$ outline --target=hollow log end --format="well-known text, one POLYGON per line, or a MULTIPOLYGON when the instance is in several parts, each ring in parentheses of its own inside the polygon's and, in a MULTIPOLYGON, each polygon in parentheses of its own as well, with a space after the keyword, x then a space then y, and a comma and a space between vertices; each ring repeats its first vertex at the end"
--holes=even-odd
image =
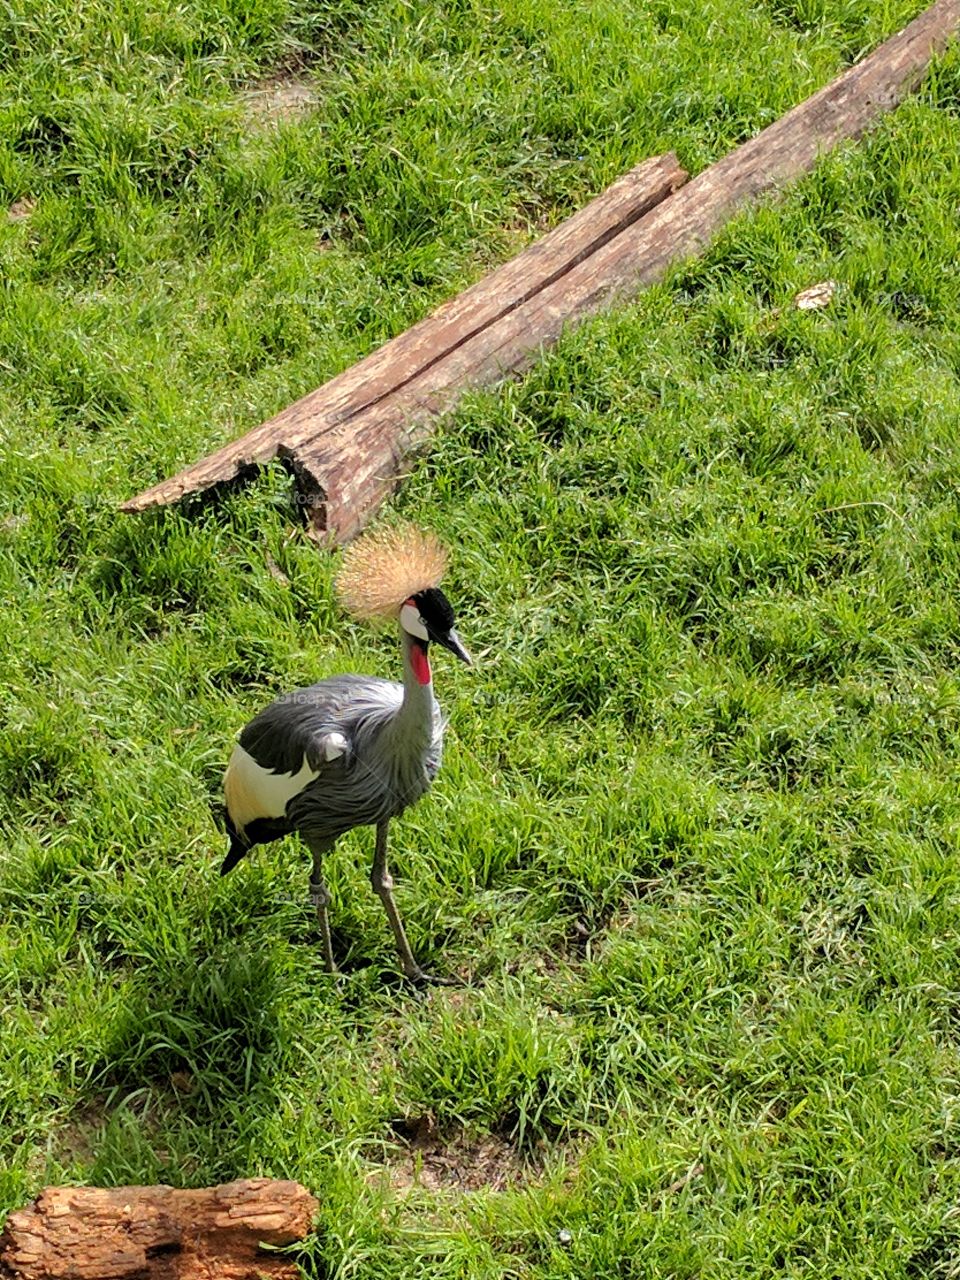
POLYGON ((340 542, 335 514, 338 505, 325 480, 321 479, 324 470, 321 458, 304 449, 295 450, 282 446, 277 454, 293 479, 293 501, 303 519, 306 534, 320 547, 331 548, 340 542))
MULTIPOLYGON (((141 514, 164 506, 178 504, 189 513, 219 503, 228 494, 240 490, 255 481, 262 473, 264 467, 274 458, 238 463, 229 474, 210 474, 199 483, 176 477, 141 493, 119 505, 118 510, 125 514, 141 514)), ((309 536, 320 544, 331 545, 339 540, 335 530, 329 528, 327 492, 309 456, 304 456, 280 445, 274 454, 294 480, 292 501, 302 516, 309 536)))

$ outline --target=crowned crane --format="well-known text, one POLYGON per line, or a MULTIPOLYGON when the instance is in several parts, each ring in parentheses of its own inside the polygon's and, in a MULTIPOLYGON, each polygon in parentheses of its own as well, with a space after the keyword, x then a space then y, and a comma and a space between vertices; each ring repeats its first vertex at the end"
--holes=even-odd
POLYGON ((244 728, 225 774, 226 824, 231 843, 220 874, 227 874, 252 847, 297 831, 313 855, 311 894, 316 910, 327 971, 336 972, 329 922, 329 897, 321 863, 340 835, 357 826, 371 824, 377 828, 371 882, 386 911, 405 975, 416 983, 439 980, 423 971, 411 951, 396 904, 387 861, 389 822, 428 790, 439 768, 444 724, 433 690, 428 646, 435 641, 469 665, 471 658, 455 631, 453 609, 438 584, 447 563, 444 550, 433 536, 414 529, 385 528, 362 537, 348 549, 336 584, 340 601, 351 615, 362 620, 394 619, 398 623, 404 670, 403 684, 367 675, 338 675, 279 697, 244 728))

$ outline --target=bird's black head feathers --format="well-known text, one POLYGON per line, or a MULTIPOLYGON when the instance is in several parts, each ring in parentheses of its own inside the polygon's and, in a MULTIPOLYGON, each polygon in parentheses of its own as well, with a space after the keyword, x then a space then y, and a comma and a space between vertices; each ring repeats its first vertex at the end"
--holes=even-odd
POLYGON ((454 620, 454 611, 448 599, 439 588, 432 587, 424 590, 411 597, 412 603, 419 612, 421 625, 425 628, 428 640, 435 641, 452 652, 462 661, 470 665, 472 661, 453 626, 454 620))
POLYGON ((452 606, 443 592, 438 587, 430 587, 416 594, 412 599, 429 631, 437 635, 444 635, 453 627, 455 618, 452 606))

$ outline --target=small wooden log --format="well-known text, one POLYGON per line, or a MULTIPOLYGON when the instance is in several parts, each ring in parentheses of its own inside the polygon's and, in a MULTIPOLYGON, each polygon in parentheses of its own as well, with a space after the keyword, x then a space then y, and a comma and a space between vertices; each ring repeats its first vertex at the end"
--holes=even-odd
POLYGON ((166 1186, 111 1188, 47 1187, 32 1205, 9 1216, 0 1241, 0 1280, 261 1280, 296 1280, 300 1272, 290 1259, 262 1251, 259 1244, 290 1245, 307 1235, 318 1206, 311 1194, 297 1182, 251 1179, 200 1190, 179 1190, 166 1186))
POLYGON ((554 342, 562 330, 664 276, 669 267, 703 248, 722 225, 749 202, 810 170, 823 152, 864 132, 880 113, 891 109, 920 81, 934 53, 943 48, 960 26, 960 0, 940 0, 860 63, 683 186, 684 175, 670 155, 640 166, 547 237, 375 353, 232 444, 126 503, 122 510, 135 511, 171 501, 237 475, 247 466, 279 456, 287 460, 298 481, 315 530, 332 539, 345 540, 358 530, 395 483, 408 455, 428 436, 438 416, 452 409, 466 387, 489 385, 528 366, 541 348, 554 342))

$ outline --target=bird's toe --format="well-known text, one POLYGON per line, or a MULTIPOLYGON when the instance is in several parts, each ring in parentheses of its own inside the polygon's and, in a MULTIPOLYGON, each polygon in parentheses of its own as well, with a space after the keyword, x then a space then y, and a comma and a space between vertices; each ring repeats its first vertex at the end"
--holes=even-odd
POLYGON ((455 987, 465 985, 460 978, 435 974, 418 966, 416 970, 406 975, 409 981, 419 988, 430 986, 442 986, 455 987))

